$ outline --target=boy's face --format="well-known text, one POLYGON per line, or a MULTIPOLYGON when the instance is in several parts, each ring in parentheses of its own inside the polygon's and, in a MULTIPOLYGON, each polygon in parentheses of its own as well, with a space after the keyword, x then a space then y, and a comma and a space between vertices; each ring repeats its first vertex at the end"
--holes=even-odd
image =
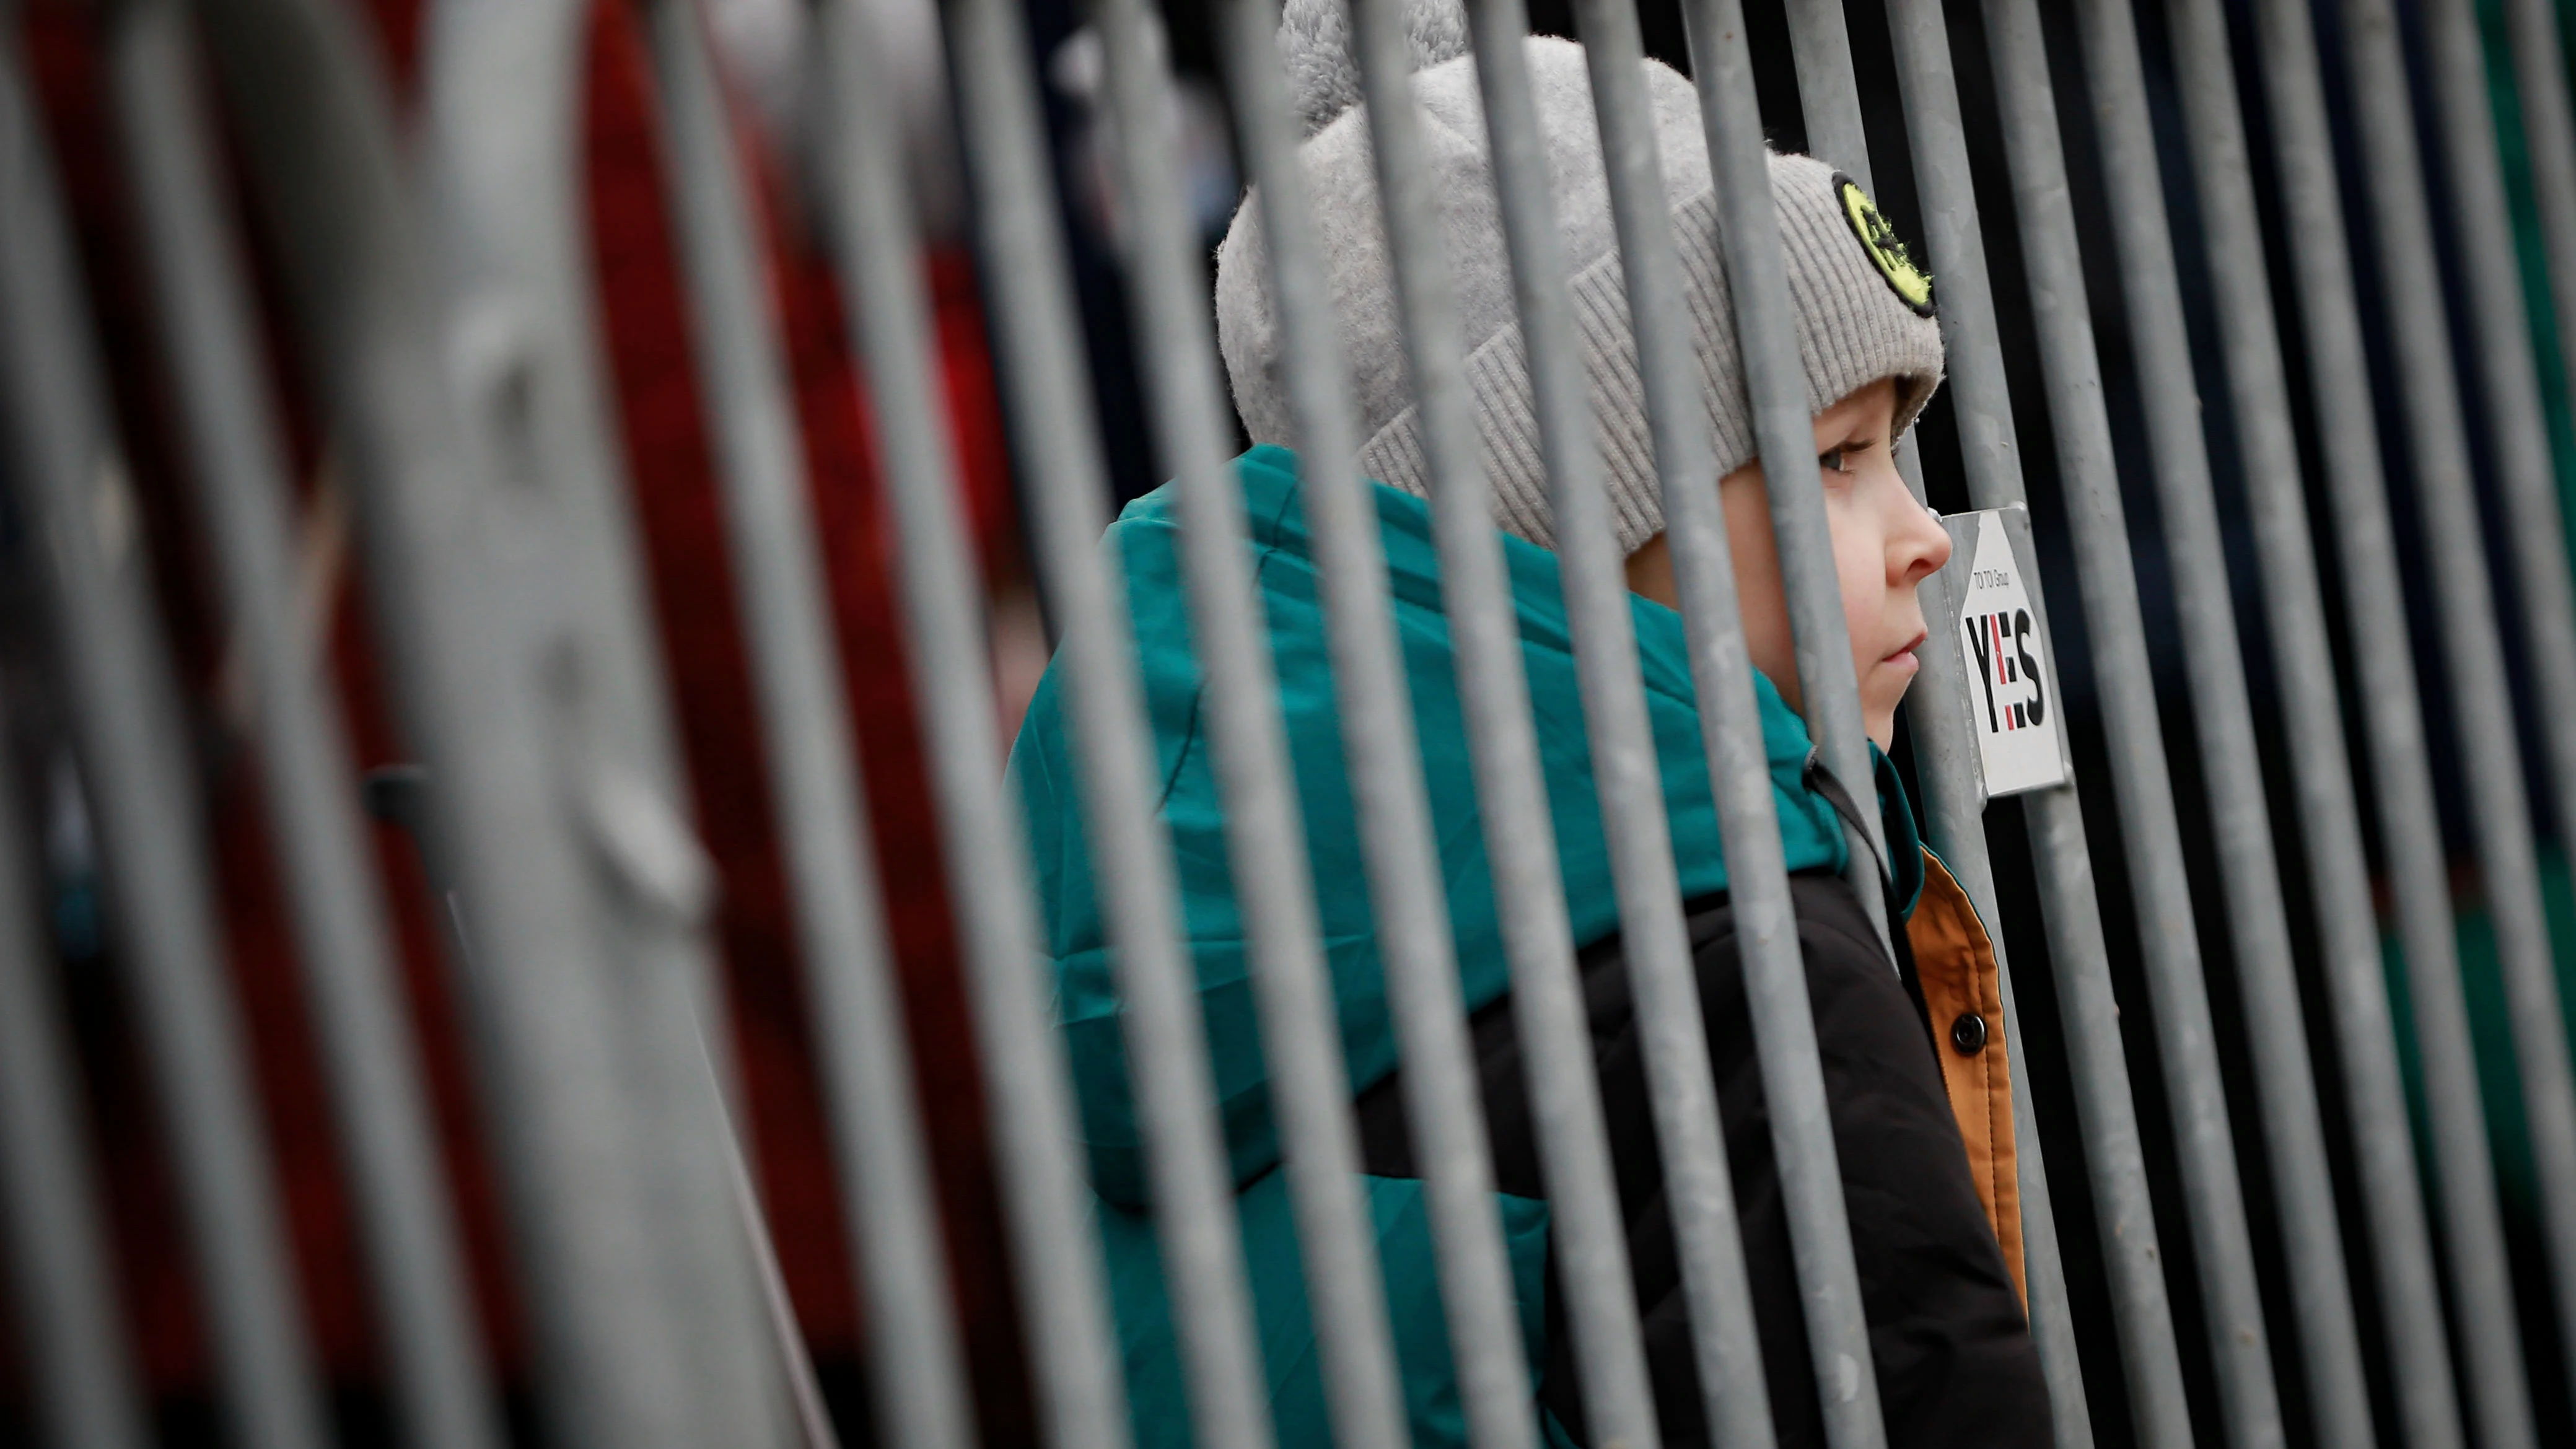
MULTIPOLYGON (((1819 485, 1823 490, 1866 731, 1884 749, 1892 739, 1895 709, 1920 667, 1915 651, 1927 636, 1916 585, 1947 562, 1952 546, 1944 527, 1909 493, 1892 459, 1895 381, 1885 378, 1853 393, 1816 416, 1814 430, 1819 485)), ((1773 535, 1764 473, 1757 461, 1723 477, 1720 488, 1747 644, 1753 664, 1769 677, 1792 709, 1803 711, 1794 646, 1773 535)), ((1658 535, 1631 557, 1627 566, 1631 590, 1678 609, 1667 539, 1658 535)))

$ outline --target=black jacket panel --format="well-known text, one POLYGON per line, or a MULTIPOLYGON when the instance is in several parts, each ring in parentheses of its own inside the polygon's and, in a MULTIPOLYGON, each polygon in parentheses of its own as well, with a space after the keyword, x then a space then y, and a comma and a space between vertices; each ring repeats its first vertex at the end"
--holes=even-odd
MULTIPOLYGON (((1908 986, 1910 959, 1893 970, 1849 887, 1836 876, 1810 871, 1791 882, 1890 1449, 1945 1449, 1953 1444, 2043 1449, 2051 1443, 2049 1405, 2022 1309, 1974 1186, 1922 1012, 1908 986)), ((1822 1423, 1730 908, 1722 898, 1690 904, 1688 927, 1781 1449, 1823 1445, 1822 1423)), ((1626 964, 1616 937, 1583 950, 1579 962, 1659 1419, 1668 1447, 1709 1442, 1626 964)), ((1472 1024, 1500 1191, 1545 1197, 1509 1000, 1483 1009, 1472 1024)), ((1378 1175, 1413 1176, 1397 1081, 1376 1085, 1358 1102, 1364 1165, 1378 1175)), ((1552 1282, 1540 1398, 1579 1440, 1585 1440, 1573 1343, 1552 1282)))

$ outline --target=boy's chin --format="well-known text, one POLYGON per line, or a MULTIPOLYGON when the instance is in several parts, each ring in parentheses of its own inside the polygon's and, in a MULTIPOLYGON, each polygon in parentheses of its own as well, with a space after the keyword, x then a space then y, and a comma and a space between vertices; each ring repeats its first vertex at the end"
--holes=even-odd
POLYGON ((1897 713, 1912 681, 1913 671, 1908 669, 1902 679, 1890 680, 1883 677, 1873 681, 1879 688, 1862 690, 1861 704, 1865 733, 1884 751, 1891 748, 1897 713))

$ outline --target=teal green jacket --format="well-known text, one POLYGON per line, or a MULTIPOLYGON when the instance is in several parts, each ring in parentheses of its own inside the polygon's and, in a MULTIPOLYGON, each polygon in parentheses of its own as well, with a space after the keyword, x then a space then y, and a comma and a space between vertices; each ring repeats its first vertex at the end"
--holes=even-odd
MULTIPOLYGON (((1189 952, 1206 1024, 1268 1380, 1283 1446, 1329 1443, 1313 1330, 1309 1321, 1225 843, 1223 808, 1198 707, 1203 678, 1192 651, 1173 485, 1128 506, 1106 538, 1133 613, 1163 817, 1172 836, 1189 952)), ((1141 1139, 1059 678, 1051 667, 1032 699, 1009 765, 1032 840, 1048 959, 1071 1062, 1140 1446, 1187 1444, 1181 1374, 1154 1241, 1141 1139)), ((1396 1070, 1397 1055, 1336 712, 1317 573, 1292 452, 1261 446, 1239 460, 1250 547, 1271 644, 1352 1092, 1361 1092, 1396 1070)), ((1427 504, 1381 484, 1372 487, 1466 1004, 1471 1011, 1503 998, 1510 985, 1473 782, 1427 504)), ((1506 536, 1504 546, 1574 942, 1585 946, 1618 930, 1615 902, 1555 553, 1506 536)), ((1639 597, 1631 605, 1684 900, 1722 892, 1727 880, 1681 621, 1672 610, 1639 597)), ((1415 1445, 1465 1444, 1419 1182, 1371 1177, 1367 1183, 1415 1445)), ((1846 845, 1831 806, 1803 782, 1810 737, 1767 679, 1756 678, 1764 740, 1790 870, 1842 866, 1846 845)), ((1547 1205, 1504 1194, 1500 1203, 1525 1340, 1534 1362, 1541 1347, 1547 1205)), ((1899 792, 1881 806, 1908 838, 1913 831, 1899 792)), ((1894 854, 1910 867, 1917 857, 1909 837, 1894 854)))

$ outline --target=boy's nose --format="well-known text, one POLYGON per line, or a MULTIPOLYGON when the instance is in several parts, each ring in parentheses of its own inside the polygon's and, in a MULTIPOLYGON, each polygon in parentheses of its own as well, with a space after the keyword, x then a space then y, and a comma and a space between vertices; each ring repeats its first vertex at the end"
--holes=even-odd
POLYGON ((1948 562, 1953 550, 1951 538, 1936 515, 1908 493, 1902 493, 1902 515, 1897 527, 1891 532, 1890 573, 1905 584, 1913 584, 1939 570, 1948 562))

